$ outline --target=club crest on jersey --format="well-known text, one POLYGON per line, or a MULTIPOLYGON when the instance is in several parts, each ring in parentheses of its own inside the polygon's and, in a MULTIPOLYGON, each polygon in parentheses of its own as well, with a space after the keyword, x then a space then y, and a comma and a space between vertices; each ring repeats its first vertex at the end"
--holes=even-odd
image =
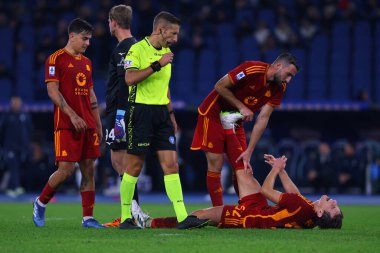
POLYGON ((169 139, 169 141, 171 144, 175 144, 175 140, 174 136, 170 136, 169 139))
POLYGON ((124 63, 124 68, 127 68, 131 66, 132 64, 132 60, 125 60, 124 63))
POLYGON ((54 76, 55 74, 55 66, 49 66, 49 74, 50 76, 54 76))
POLYGON ((240 72, 236 75, 236 79, 239 80, 243 78, 244 76, 245 78, 245 75, 243 71, 241 72, 240 72))

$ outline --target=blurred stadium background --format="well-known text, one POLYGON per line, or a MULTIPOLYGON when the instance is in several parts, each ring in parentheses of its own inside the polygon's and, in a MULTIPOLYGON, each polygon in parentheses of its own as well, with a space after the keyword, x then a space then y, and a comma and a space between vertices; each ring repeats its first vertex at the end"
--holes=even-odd
MULTIPOLYGON (((44 79, 44 62, 47 56, 66 44, 68 22, 75 17, 82 17, 94 25, 95 33, 86 54, 93 62, 95 89, 99 101, 105 102, 105 83, 109 56, 116 45, 116 39, 110 36, 108 26, 108 12, 114 4, 127 4, 132 6, 134 11, 132 32, 138 40, 151 33, 153 17, 160 11, 166 10, 176 14, 182 21, 180 43, 172 49, 175 55, 171 88, 178 123, 181 129, 178 138, 178 146, 184 192, 205 192, 206 162, 203 153, 188 150, 196 120, 196 107, 211 90, 218 79, 241 62, 250 59, 272 62, 281 51, 289 51, 297 57, 303 70, 290 82, 282 107, 272 115, 268 128, 257 147, 251 161, 260 182, 269 170, 261 159, 263 153, 284 154, 289 157, 288 170, 292 177, 309 193, 328 192, 332 193, 379 194, 380 138, 380 119, 379 115, 380 93, 380 0, 235 0, 180 0, 176 1, 164 0, 113 1, 67 0, 0 1, 0 119, 9 111, 10 97, 20 96, 24 104, 22 112, 29 121, 18 129, 1 129, 0 168, 0 190, 11 197, 16 197, 25 192, 38 192, 54 169, 52 105, 47 95, 44 79), (25 133, 26 144, 19 146, 21 171, 16 175, 20 181, 12 181, 15 173, 5 165, 10 153, 6 146, 6 136, 22 136, 20 132, 25 133)), ((99 194, 113 195, 118 193, 118 178, 111 167, 108 150, 103 146, 103 156, 98 160, 97 185, 99 194)), ((150 156, 138 184, 142 192, 160 192, 164 190, 160 170, 154 157, 150 156)), ((223 173, 223 182, 227 193, 230 185, 230 170, 226 164, 223 173)), ((67 193, 78 191, 74 178, 60 190, 67 193)), ((253 127, 248 124, 247 131, 253 127)))

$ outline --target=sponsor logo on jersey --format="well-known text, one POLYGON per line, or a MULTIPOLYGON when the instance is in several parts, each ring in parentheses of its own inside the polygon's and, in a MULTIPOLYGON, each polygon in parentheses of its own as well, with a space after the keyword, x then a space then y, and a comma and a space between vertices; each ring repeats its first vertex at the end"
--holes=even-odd
POLYGON ((246 105, 252 105, 250 106, 257 104, 258 100, 258 99, 253 96, 249 96, 245 98, 243 99, 245 100, 243 100, 246 105))
POLYGON ((49 76, 55 76, 55 66, 49 66, 49 76))
POLYGON ((84 86, 86 83, 86 76, 81 72, 79 72, 76 76, 76 81, 79 86, 84 86))
POLYGON ((244 76, 245 78, 245 75, 243 71, 241 72, 240 72, 236 75, 236 79, 239 80, 243 78, 244 76))

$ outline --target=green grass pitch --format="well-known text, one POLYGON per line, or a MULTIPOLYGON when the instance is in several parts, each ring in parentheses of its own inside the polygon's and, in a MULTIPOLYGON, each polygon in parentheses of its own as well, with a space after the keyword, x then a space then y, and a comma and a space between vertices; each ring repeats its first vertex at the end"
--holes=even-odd
MULTIPOLYGON (((45 227, 39 228, 35 227, 32 221, 32 203, 0 203, 0 252, 44 253, 79 252, 88 253, 145 252, 149 253, 154 252, 176 253, 187 252, 204 252, 231 253, 250 252, 254 253, 265 252, 285 252, 289 253, 298 252, 380 252, 380 206, 343 206, 344 221, 342 230, 326 230, 314 229, 310 230, 270 229, 219 229, 211 227, 185 231, 173 229, 147 229, 136 231, 128 231, 110 228, 100 230, 80 228, 81 214, 81 208, 80 203, 59 203, 51 204, 47 207, 45 227)), ((108 222, 119 215, 119 205, 115 203, 100 203, 95 206, 95 216, 101 222, 108 222)), ((174 214, 169 204, 142 204, 142 208, 148 211, 153 217, 164 216, 170 216, 174 214)), ((189 212, 207 206, 191 204, 186 206, 189 212)))

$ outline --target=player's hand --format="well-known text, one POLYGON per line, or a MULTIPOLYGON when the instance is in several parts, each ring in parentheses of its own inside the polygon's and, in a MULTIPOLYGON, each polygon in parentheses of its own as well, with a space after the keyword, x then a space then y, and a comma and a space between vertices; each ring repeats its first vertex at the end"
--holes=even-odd
POLYGON ((241 110, 240 108, 240 112, 243 116, 243 120, 246 121, 252 121, 253 119, 253 113, 249 108, 245 107, 244 106, 241 110))
POLYGON ((237 163, 238 161, 242 160, 244 165, 244 172, 248 174, 253 172, 252 167, 250 163, 251 153, 250 153, 246 150, 244 150, 236 160, 235 162, 237 163))
POLYGON ((167 64, 172 63, 174 56, 175 55, 171 52, 167 52, 169 53, 165 53, 159 61, 159 62, 162 68, 163 67, 167 65, 167 64))
POLYGON ((71 116, 70 119, 70 120, 77 132, 81 132, 86 130, 87 129, 87 125, 85 121, 82 118, 75 114, 76 115, 71 116))
POLYGON ((275 159, 276 158, 272 155, 268 154, 264 154, 264 158, 265 162, 271 166, 273 166, 275 159))
POLYGON ((279 172, 285 169, 287 160, 287 157, 283 155, 282 157, 276 158, 275 157, 271 155, 265 154, 264 156, 265 162, 272 166, 272 169, 277 171, 279 172))
POLYGON ((123 110, 117 110, 115 122, 114 129, 114 133, 116 142, 125 142, 126 140, 125 123, 124 119, 125 111, 123 110))

